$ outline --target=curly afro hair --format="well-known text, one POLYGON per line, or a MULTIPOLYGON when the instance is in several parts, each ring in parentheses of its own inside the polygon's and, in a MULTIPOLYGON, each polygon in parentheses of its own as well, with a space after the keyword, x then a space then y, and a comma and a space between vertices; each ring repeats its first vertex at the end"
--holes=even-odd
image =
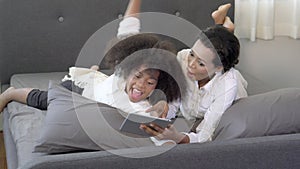
POLYGON ((100 65, 101 70, 102 68, 110 69, 115 69, 115 75, 125 78, 126 80, 133 71, 138 69, 142 66, 151 69, 158 70, 160 73, 158 81, 156 88, 151 95, 149 99, 150 103, 154 104, 158 101, 163 99, 169 102, 179 99, 185 95, 186 91, 186 84, 183 72, 176 58, 177 51, 174 44, 167 40, 162 40, 158 35, 150 33, 143 33, 131 36, 116 43, 107 51, 100 65))
POLYGON ((161 40, 161 39, 158 35, 150 33, 139 33, 141 34, 134 35, 127 38, 118 42, 111 46, 105 54, 103 59, 101 62, 99 67, 102 69, 114 69, 116 65, 117 65, 126 58, 126 57, 139 50, 153 48, 157 48, 166 50, 171 52, 175 54, 177 53, 177 51, 174 45, 170 42, 165 40, 161 40))
POLYGON ((154 105, 156 102, 165 98, 167 102, 171 102, 175 100, 179 99, 185 95, 186 91, 186 82, 180 65, 175 56, 172 52, 170 52, 163 49, 151 48, 149 49, 145 49, 139 50, 126 57, 116 68, 115 74, 126 79, 136 70, 142 67, 148 70, 158 70, 160 73, 157 84, 156 89, 152 94, 149 100, 154 105))

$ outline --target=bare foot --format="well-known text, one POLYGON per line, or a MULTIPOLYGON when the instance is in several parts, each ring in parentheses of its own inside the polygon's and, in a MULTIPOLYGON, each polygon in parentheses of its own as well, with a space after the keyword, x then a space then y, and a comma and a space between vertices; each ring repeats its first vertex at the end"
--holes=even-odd
POLYGON ((219 6, 219 8, 212 13, 212 17, 214 20, 216 25, 217 24, 223 24, 225 20, 225 18, 227 15, 227 13, 229 9, 232 6, 230 5, 232 4, 229 3, 219 6))
POLYGON ((225 18, 224 24, 223 22, 223 26, 227 28, 229 31, 233 33, 235 28, 235 27, 232 21, 231 20, 227 15, 225 18))
POLYGON ((100 70, 99 69, 99 66, 98 65, 94 65, 89 68, 96 71, 100 70))
POLYGON ((0 95, 0 112, 4 111, 3 110, 10 101, 11 101, 9 95, 13 89, 14 90, 16 89, 13 87, 11 87, 9 88, 0 95))

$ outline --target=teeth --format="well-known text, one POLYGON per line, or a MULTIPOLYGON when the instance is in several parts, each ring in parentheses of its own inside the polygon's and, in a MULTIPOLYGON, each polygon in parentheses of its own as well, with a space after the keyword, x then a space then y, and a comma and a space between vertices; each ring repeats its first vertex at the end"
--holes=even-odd
POLYGON ((137 89, 133 89, 133 93, 137 94, 141 94, 142 92, 137 89))

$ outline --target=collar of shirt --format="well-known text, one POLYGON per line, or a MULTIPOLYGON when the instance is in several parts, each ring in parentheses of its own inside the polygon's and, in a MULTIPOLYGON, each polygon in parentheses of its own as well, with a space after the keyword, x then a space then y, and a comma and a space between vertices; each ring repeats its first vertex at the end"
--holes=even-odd
MULTIPOLYGON (((220 72, 216 72, 213 78, 206 84, 202 87, 199 88, 200 91, 204 91, 206 92, 210 91, 213 85, 217 78, 218 79, 221 75, 222 77, 222 73, 220 72)), ((194 82, 198 89, 198 81, 196 81, 194 82)))

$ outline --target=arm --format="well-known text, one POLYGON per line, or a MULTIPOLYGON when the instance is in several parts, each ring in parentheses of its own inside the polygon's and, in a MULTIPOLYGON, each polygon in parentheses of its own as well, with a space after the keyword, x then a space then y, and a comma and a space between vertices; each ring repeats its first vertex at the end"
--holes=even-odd
POLYGON ((144 131, 153 136, 159 140, 173 140, 177 143, 181 144, 186 143, 199 143, 203 142, 210 141, 217 126, 220 120, 222 115, 226 110, 231 105, 235 98, 237 91, 237 84, 235 79, 228 79, 223 83, 216 84, 213 93, 215 94, 213 103, 210 105, 205 114, 204 119, 197 128, 201 130, 197 133, 188 133, 184 134, 177 131, 173 125, 166 128, 162 128, 159 126, 152 123, 151 128, 146 126, 140 126, 144 131))
POLYGON ((160 145, 165 143, 165 141, 169 141, 171 140, 179 144, 189 143, 190 141, 189 137, 185 134, 177 131, 174 125, 170 125, 166 128, 162 128, 161 126, 157 125, 154 123, 150 123, 150 127, 146 125, 142 124, 141 124, 140 128, 150 135, 155 136, 151 139, 156 145, 160 145))
POLYGON ((163 100, 160 101, 156 103, 157 104, 151 106, 150 108, 145 111, 148 113, 150 113, 151 116, 159 117, 164 118, 166 118, 166 116, 169 110, 169 107, 167 102, 163 100))
POLYGON ((178 100, 168 103, 168 108, 169 106, 168 110, 169 109, 166 115, 165 114, 165 118, 169 119, 174 118, 176 117, 176 113, 178 112, 180 105, 181 102, 179 98, 178 100))
POLYGON ((171 119, 176 117, 176 114, 179 108, 180 104, 180 100, 178 98, 178 100, 168 103, 165 101, 160 101, 145 111, 148 112, 154 112, 153 116, 155 116, 163 118, 171 119))
POLYGON ((132 35, 138 34, 140 31, 140 21, 138 18, 138 13, 140 12, 140 8, 141 0, 130 0, 127 9, 125 13, 124 19, 120 22, 117 35, 118 39, 124 39, 132 35))
POLYGON ((231 106, 236 96, 237 92, 237 85, 236 80, 232 79, 228 79, 224 81, 226 82, 225 83, 221 83, 217 85, 218 89, 216 87, 215 97, 213 102, 209 107, 205 113, 203 121, 201 122, 197 128, 198 133, 188 133, 189 138, 191 143, 197 142, 199 143, 209 141, 213 140, 212 139, 213 134, 215 130, 218 125, 221 118, 226 109, 231 106))
POLYGON ((128 4, 125 14, 124 18, 125 17, 131 16, 134 17, 138 17, 138 13, 140 13, 141 0, 130 0, 129 4, 128 4))

